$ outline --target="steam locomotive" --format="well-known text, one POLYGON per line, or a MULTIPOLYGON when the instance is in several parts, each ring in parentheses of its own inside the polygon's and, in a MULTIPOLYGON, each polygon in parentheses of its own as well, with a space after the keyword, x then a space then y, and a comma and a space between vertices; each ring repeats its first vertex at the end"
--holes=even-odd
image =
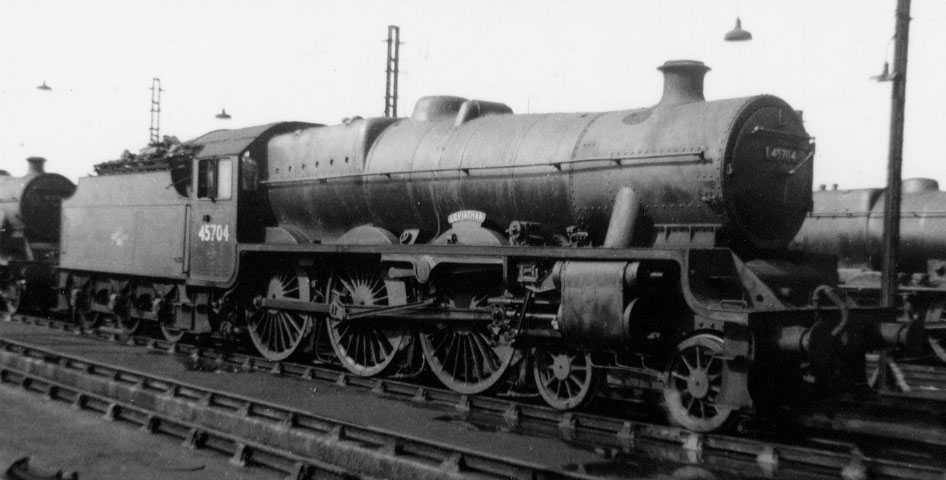
MULTIPOLYGON (((898 283, 901 311, 905 321, 923 321, 928 334, 927 339, 932 352, 941 362, 946 362, 946 337, 944 313, 946 309, 946 195, 935 180, 924 178, 913 178, 902 181, 901 235, 898 259, 898 283)), ((823 186, 813 194, 814 207, 793 242, 794 249, 838 256, 840 281, 851 297, 863 304, 878 304, 880 297, 882 249, 883 213, 885 188, 839 190, 835 187, 829 190, 823 186)))
POLYGON ((337 125, 290 122, 211 132, 183 144, 168 144, 95 167, 99 175, 80 179, 76 193, 62 202, 61 249, 56 287, 58 306, 88 328, 110 321, 130 333, 153 321, 170 341, 188 334, 248 335, 261 355, 276 361, 304 352, 333 359, 356 376, 430 372, 447 387, 469 395, 529 383, 548 404, 561 409, 576 408, 592 398, 604 380, 659 397, 672 421, 695 431, 719 430, 741 409, 764 409, 809 390, 834 392, 863 382, 866 350, 913 345, 922 333, 884 309, 850 307, 831 286, 837 283, 836 265, 831 258, 793 253, 786 248, 810 210, 813 146, 798 113, 780 98, 764 95, 706 102, 702 87, 707 66, 697 61, 671 61, 663 64, 664 93, 653 107, 598 113, 516 114, 501 103, 442 96, 421 98, 409 118, 350 118, 337 125))
POLYGON ((53 303, 56 294, 48 286, 55 285, 56 273, 55 268, 58 262, 60 229, 60 204, 63 199, 72 195, 76 187, 71 181, 59 174, 45 172, 45 158, 31 157, 27 159, 29 169, 23 177, 15 177, 5 170, 0 170, 0 309, 8 314, 16 311, 22 302, 45 305, 53 303), (27 285, 41 285, 47 288, 26 288, 27 285))

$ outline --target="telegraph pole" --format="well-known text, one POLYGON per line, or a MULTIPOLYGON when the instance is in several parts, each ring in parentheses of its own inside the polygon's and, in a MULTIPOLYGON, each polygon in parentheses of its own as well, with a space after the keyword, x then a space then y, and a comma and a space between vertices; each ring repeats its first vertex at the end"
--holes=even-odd
POLYGON ((160 142, 160 123, 161 101, 161 92, 163 91, 161 87, 161 82, 159 78, 155 77, 152 81, 151 93, 150 125, 149 130, 150 140, 149 144, 156 144, 160 142))
POLYGON ((398 83, 399 63, 399 47, 401 43, 399 39, 399 27, 395 25, 389 25, 387 40, 386 81, 385 102, 384 117, 397 118, 398 83))
POLYGON ((897 295, 898 252, 900 231, 901 175, 907 65, 910 13, 910 0, 898 0, 896 14, 894 64, 892 77, 890 126, 886 192, 884 205, 883 257, 882 290, 883 304, 887 307, 894 307, 897 295))

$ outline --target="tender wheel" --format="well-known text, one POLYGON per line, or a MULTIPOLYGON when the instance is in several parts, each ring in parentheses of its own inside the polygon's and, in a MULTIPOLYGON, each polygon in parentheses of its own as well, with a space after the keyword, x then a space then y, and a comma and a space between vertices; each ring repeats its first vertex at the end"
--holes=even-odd
POLYGON ((172 343, 176 343, 182 340, 186 332, 182 329, 176 328, 173 325, 173 319, 170 321, 160 322, 159 324, 162 335, 165 340, 172 343))
MULTIPOLYGON (((946 335, 940 332, 931 333, 927 334, 928 343, 931 350, 939 362, 946 363, 946 335)), ((939 301, 931 305, 927 311, 925 322, 926 325, 941 325, 944 321, 943 314, 946 313, 946 303, 939 301)))
POLYGON ((164 339, 171 343, 176 343, 182 340, 185 335, 186 331, 175 327, 176 321, 173 306, 176 293, 170 293, 160 301, 153 302, 152 306, 152 310, 157 317, 160 330, 164 339))
POLYGON ((101 325, 103 317, 100 313, 92 310, 91 305, 92 300, 91 295, 91 281, 79 291, 71 308, 71 315, 73 323, 85 330, 89 330, 94 329, 101 325))
MULTIPOLYGON (((406 344, 410 335, 400 327, 381 328, 376 321, 348 320, 338 320, 330 318, 326 321, 329 340, 337 358, 348 371, 360 376, 373 376, 381 373, 394 364, 393 360, 406 344)), ((345 273, 335 276, 330 283, 331 296, 344 305, 381 306, 388 305, 388 292, 381 272, 358 271, 345 273)))
POLYGON ((577 408, 589 401, 593 397, 600 378, 599 372, 594 369, 591 354, 558 348, 536 350, 533 365, 533 374, 538 391, 547 404, 557 409, 566 410, 577 408))
POLYGON ((721 356, 723 352, 723 341, 719 337, 709 334, 699 334, 685 340, 679 344, 669 364, 664 392, 664 403, 669 419, 674 423, 693 431, 706 432, 719 429, 727 422, 732 412, 732 408, 719 405, 717 399, 722 387, 724 370, 721 356))
MULTIPOLYGON (((121 330, 122 334, 130 336, 135 334, 140 330, 141 324, 141 319, 132 316, 130 300, 126 295, 115 306, 114 311, 115 325, 121 330)), ((130 292, 135 292, 133 287, 130 292)))
POLYGON ((20 309, 22 294, 20 286, 14 282, 11 282, 6 284, 4 288, 0 292, 0 316, 5 320, 9 320, 20 309))
MULTIPOLYGON (((285 360, 295 353, 311 329, 312 319, 311 315, 270 308, 259 308, 252 312, 247 321, 249 334, 255 348, 266 360, 277 361, 285 360)), ((309 279, 302 271, 284 271, 272 275, 266 284, 265 297, 274 300, 296 300, 309 301, 309 279)))

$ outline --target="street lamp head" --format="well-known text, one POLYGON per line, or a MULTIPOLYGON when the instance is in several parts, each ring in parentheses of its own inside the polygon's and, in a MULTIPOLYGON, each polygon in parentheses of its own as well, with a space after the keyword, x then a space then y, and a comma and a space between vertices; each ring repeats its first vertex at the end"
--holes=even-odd
POLYGON ((223 120, 227 120, 231 119, 231 115, 226 112, 225 108, 222 108, 220 112, 216 115, 215 114, 215 118, 223 120))
POLYGON ((43 81, 42 84, 36 87, 38 90, 45 91, 51 91, 52 89, 51 87, 47 85, 45 81, 43 81))
POLYGON ((734 28, 725 34, 724 40, 730 42, 747 41, 752 39, 751 33, 743 29, 741 23, 741 19, 737 17, 734 28))

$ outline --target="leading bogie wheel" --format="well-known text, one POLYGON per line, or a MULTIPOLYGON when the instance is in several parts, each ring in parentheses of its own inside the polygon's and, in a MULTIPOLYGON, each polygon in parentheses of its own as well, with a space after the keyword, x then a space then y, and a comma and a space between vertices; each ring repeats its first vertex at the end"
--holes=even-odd
POLYGON ((725 371, 723 355, 723 340, 714 334, 701 333, 688 338, 678 344, 670 360, 666 374, 666 385, 663 392, 664 406, 671 422, 695 432, 707 432, 721 429, 730 418, 733 411, 732 407, 722 405, 718 403, 723 383, 725 371))
POLYGON ((560 410, 569 410, 579 408, 593 398, 600 381, 601 374, 599 370, 594 368, 591 354, 561 347, 537 348, 533 358, 533 376, 539 394, 548 405, 560 410))
MULTIPOLYGON (((254 308, 248 315, 247 326, 250 337, 255 348, 268 361, 282 361, 293 355, 299 348, 305 338, 311 332, 312 316, 304 313, 274 308, 254 308)), ((300 270, 287 270, 274 272, 270 275, 261 293, 265 298, 275 300, 289 300, 310 301, 310 288, 308 276, 300 270)))
MULTIPOLYGON (((381 325, 386 319, 342 320, 330 318, 326 322, 329 340, 337 358, 348 371, 356 375, 368 377, 378 375, 397 365, 395 359, 409 340, 409 333, 397 325, 381 325)), ((382 270, 362 269, 355 269, 335 275, 329 283, 329 298, 344 305, 361 306, 389 306, 389 297, 382 270)))

